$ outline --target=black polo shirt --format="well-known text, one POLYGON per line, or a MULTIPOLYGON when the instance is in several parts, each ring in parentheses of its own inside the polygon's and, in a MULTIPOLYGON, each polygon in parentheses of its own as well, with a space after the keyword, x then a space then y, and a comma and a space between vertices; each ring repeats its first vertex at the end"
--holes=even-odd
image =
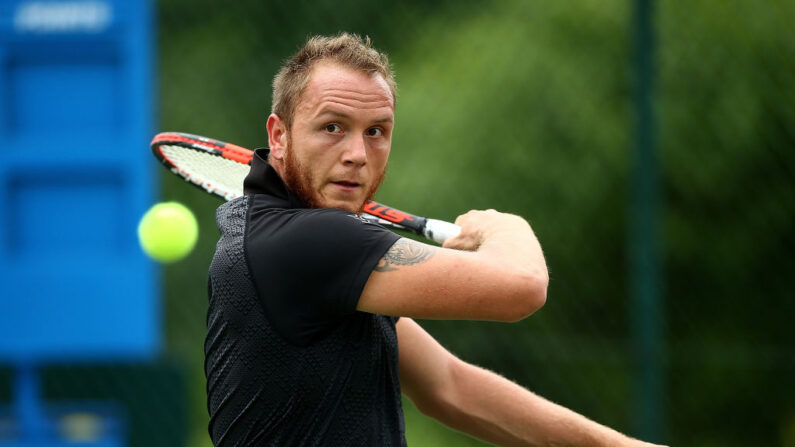
POLYGON ((217 212, 217 222, 221 235, 210 268, 205 367, 210 418, 209 430, 214 445, 279 445, 380 446, 405 445, 404 428, 398 372, 396 318, 359 312, 356 308, 362 290, 374 267, 398 236, 347 211, 332 209, 307 209, 286 187, 276 172, 267 162, 267 150, 257 150, 251 170, 245 181, 245 196, 222 205, 217 212))

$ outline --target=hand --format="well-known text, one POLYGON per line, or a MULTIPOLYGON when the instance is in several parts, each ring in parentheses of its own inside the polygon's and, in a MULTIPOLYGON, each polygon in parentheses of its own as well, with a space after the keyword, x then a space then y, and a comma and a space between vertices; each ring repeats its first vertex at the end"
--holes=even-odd
POLYGON ((469 251, 475 251, 485 242, 498 235, 517 233, 533 234, 530 226, 524 219, 518 216, 499 212, 491 209, 486 211, 472 210, 460 216, 455 220, 455 224, 461 226, 461 233, 457 236, 446 241, 442 247, 469 251))

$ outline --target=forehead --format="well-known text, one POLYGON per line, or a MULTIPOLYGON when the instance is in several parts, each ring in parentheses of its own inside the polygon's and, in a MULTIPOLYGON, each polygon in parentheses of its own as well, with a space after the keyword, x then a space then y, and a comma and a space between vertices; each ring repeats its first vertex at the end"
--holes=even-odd
POLYGON ((317 63, 312 69, 309 81, 303 94, 297 110, 305 109, 304 111, 316 109, 324 105, 335 104, 345 107, 353 107, 362 109, 393 108, 394 101, 388 83, 379 73, 370 74, 332 62, 322 61, 317 63))

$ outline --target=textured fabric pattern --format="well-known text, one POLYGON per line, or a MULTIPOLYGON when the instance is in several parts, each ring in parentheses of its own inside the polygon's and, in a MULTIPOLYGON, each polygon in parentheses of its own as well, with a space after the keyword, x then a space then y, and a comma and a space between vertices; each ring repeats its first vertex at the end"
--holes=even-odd
POLYGON ((269 319, 279 315, 266 315, 258 294, 246 258, 245 235, 250 197, 246 196, 222 205, 217 212, 217 222, 221 235, 210 269, 209 287, 210 299, 207 321, 208 332, 205 344, 208 405, 210 416, 209 431, 214 444, 220 446, 264 445, 315 446, 380 446, 405 445, 404 428, 397 371, 397 342, 395 330, 395 318, 356 312, 347 316, 323 338, 306 346, 293 345, 274 330, 269 319))

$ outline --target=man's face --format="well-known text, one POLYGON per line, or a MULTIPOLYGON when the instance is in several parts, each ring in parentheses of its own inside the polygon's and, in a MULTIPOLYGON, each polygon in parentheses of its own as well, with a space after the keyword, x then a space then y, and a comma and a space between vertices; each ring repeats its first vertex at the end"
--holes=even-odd
POLYGON ((310 80, 296 108, 292 128, 283 135, 283 151, 275 148, 272 140, 272 155, 283 160, 282 175, 289 188, 311 207, 340 208, 359 213, 364 203, 372 197, 383 178, 391 145, 391 138, 394 121, 394 103, 388 84, 380 75, 370 75, 330 62, 319 62, 312 70, 310 80))

